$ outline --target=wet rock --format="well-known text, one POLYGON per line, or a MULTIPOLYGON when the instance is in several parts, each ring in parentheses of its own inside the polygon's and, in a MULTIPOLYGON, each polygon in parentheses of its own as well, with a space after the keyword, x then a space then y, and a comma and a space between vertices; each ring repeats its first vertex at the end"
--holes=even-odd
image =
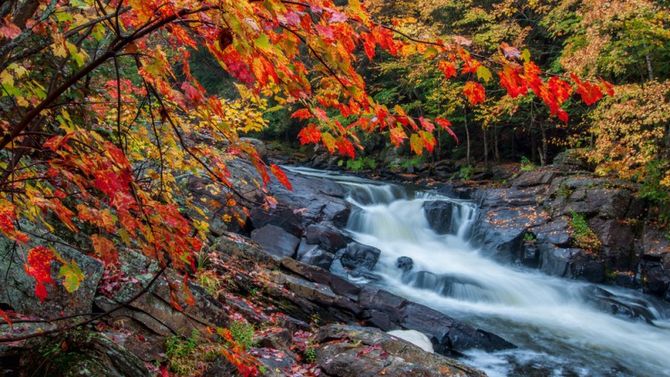
POLYGON ((670 272, 664 268, 660 262, 647 261, 643 261, 641 265, 642 277, 642 283, 644 292, 658 296, 664 297, 670 289, 670 272))
POLYGON ((545 242, 560 246, 568 246, 571 239, 571 233, 570 226, 566 217, 558 217, 544 224, 531 228, 532 233, 538 242, 545 242))
POLYGON ((635 247, 634 242, 635 237, 632 227, 622 220, 612 219, 603 219, 598 217, 590 220, 589 223, 590 227, 598 237, 602 244, 601 256, 606 257, 611 268, 616 269, 633 269, 637 261, 634 257, 634 251, 635 247))
POLYGON ((307 265, 288 258, 286 258, 281 261, 282 266, 290 271, 311 281, 329 286, 334 292, 340 295, 351 298, 357 298, 360 291, 359 287, 346 280, 332 274, 327 271, 327 270, 312 266, 307 265))
MULTIPOLYGON (((11 241, 0 235, 0 273, 3 279, 0 285, 0 303, 3 307, 12 309, 23 314, 32 315, 45 318, 53 318, 72 315, 91 313, 95 294, 99 282, 102 276, 103 266, 98 260, 91 258, 72 248, 64 246, 60 243, 54 243, 55 250, 67 261, 73 260, 82 271, 85 277, 78 290, 72 293, 67 292, 60 282, 56 265, 52 267, 51 274, 57 284, 47 284, 47 297, 43 303, 34 295, 35 280, 27 275, 23 266, 25 262, 25 249, 17 246, 11 241)), ((34 230, 49 240, 60 241, 57 237, 44 231, 34 230)))
POLYGON ((429 201, 424 203, 423 208, 429 225, 437 234, 445 234, 454 233, 454 226, 452 217, 454 209, 454 204, 446 201, 429 201))
POLYGON ((594 286, 589 286, 584 289, 587 298, 599 309, 617 316, 629 319, 641 320, 651 324, 656 318, 644 300, 634 299, 628 297, 618 296, 604 289, 594 286))
POLYGON ((335 252, 346 247, 351 240, 350 238, 343 234, 343 232, 331 226, 323 224, 315 224, 307 227, 305 234, 306 240, 309 244, 313 244, 321 246, 325 250, 329 252, 335 252))
POLYGON ((411 302, 384 290, 371 287, 364 287, 359 297, 359 303, 368 316, 368 322, 386 331, 400 328, 419 331, 427 335, 431 340, 435 348, 436 352, 444 354, 456 354, 471 348, 483 349, 487 351, 514 348, 512 344, 495 335, 461 323, 442 313, 419 304, 411 302))
POLYGON ((251 239, 257 242, 272 254, 281 257, 293 257, 300 242, 298 238, 279 227, 274 225, 267 225, 262 228, 252 231, 251 235, 251 239))
MULTIPOLYGON (((110 339, 98 333, 88 333, 75 332, 69 333, 58 339, 58 343, 51 345, 51 350, 55 347, 59 351, 46 357, 37 350, 32 350, 22 355, 19 361, 21 370, 28 373, 18 375, 80 377, 100 376, 109 377, 145 377, 154 376, 148 370, 143 362, 133 354, 110 339), (67 345, 63 350, 62 345, 67 345)), ((45 349, 50 344, 44 344, 45 349)))
POLYGON ((297 237, 301 236, 304 231, 302 218, 294 212, 291 208, 287 208, 279 205, 276 209, 267 210, 260 208, 255 208, 250 211, 250 222, 254 229, 260 229, 269 225, 275 226, 283 229, 287 232, 297 237))
POLYGON ((254 348, 249 351, 262 365, 268 373, 263 375, 274 376, 288 376, 293 374, 293 368, 297 363, 294 355, 291 353, 271 348, 254 348))
POLYGON ((324 222, 329 222, 338 227, 346 225, 351 206, 345 199, 347 194, 345 189, 333 181, 326 179, 306 176, 287 171, 287 176, 293 184, 293 190, 288 190, 278 183, 273 181, 269 186, 271 192, 282 206, 291 209, 299 215, 302 221, 303 228, 309 225, 324 222))
POLYGON ((399 257, 396 261, 396 267, 405 272, 411 271, 414 265, 414 264, 413 260, 409 257, 403 256, 404 257, 399 257))
POLYGON ((483 373, 463 365, 454 360, 442 356, 427 352, 410 343, 387 334, 376 329, 353 326, 331 325, 320 329, 316 337, 317 347, 317 363, 326 375, 336 377, 372 377, 382 375, 392 377, 417 376, 433 377, 444 376, 484 376, 483 373))
POLYGON ((556 155, 553 160, 553 165, 558 168, 565 171, 590 170, 590 167, 587 161, 584 157, 584 153, 578 150, 573 149, 564 151, 556 155))
POLYGON ((303 239, 298 248, 296 259, 304 263, 311 265, 317 266, 327 270, 329 269, 335 257, 335 255, 324 250, 319 247, 319 245, 313 245, 308 243, 303 239))
POLYGON ((364 269, 369 271, 373 270, 378 260, 381 253, 379 249, 370 246, 352 242, 345 248, 338 251, 337 256, 339 259, 342 266, 350 270, 359 270, 364 269))
MULTIPOLYGON (((642 254, 646 257, 657 257, 660 259, 664 259, 666 255, 670 255, 670 241, 665 232, 662 231, 649 226, 646 226, 643 232, 642 239, 642 254)), ((668 264, 664 267, 669 268, 670 264, 668 264)))
POLYGON ((581 279, 596 283, 600 283, 605 281, 605 265, 601 262, 595 260, 581 249, 573 248, 563 248, 545 243, 541 243, 537 245, 540 252, 540 270, 547 274, 560 277, 573 278, 581 279))
POLYGON ((536 170, 525 172, 523 172, 516 178, 511 182, 514 187, 518 187, 522 188, 549 184, 558 174, 558 172, 554 170, 544 169, 536 169, 536 170))
POLYGON ((474 348, 489 351, 514 348, 513 345, 497 335, 475 328, 457 321, 450 317, 442 313, 422 305, 414 303, 409 303, 402 309, 403 319, 400 327, 419 331, 427 335, 431 340, 435 348, 436 352, 443 354, 458 354, 463 351, 474 348))

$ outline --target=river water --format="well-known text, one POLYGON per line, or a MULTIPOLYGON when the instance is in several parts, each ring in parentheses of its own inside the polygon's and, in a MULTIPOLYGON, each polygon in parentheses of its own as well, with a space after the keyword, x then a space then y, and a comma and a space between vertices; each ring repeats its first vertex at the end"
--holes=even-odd
POLYGON ((635 291, 608 287, 596 287, 592 284, 548 276, 537 271, 499 263, 485 257, 469 240, 470 230, 476 218, 477 206, 473 203, 426 192, 408 190, 400 186, 380 183, 334 173, 302 168, 290 168, 295 172, 335 180, 349 189, 351 201, 355 206, 346 229, 358 242, 378 248, 382 251, 374 272, 382 279, 376 283, 401 296, 426 305, 472 325, 494 333, 517 345, 518 349, 489 353, 478 351, 467 352, 461 361, 483 370, 490 376, 670 376, 670 322, 666 305, 635 291), (619 301, 632 302, 645 310, 647 320, 633 320, 612 315, 593 304, 592 293, 594 289, 605 289, 619 301), (434 200, 452 202, 454 224, 450 233, 445 235, 436 234, 429 225, 423 209, 424 202, 434 200), (404 256, 412 258, 414 265, 410 272, 404 272, 396 266, 397 259, 404 256))

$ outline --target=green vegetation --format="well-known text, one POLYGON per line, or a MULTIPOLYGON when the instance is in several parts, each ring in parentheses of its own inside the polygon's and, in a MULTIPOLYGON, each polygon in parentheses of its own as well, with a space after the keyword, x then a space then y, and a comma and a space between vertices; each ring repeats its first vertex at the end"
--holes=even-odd
POLYGON ((165 343, 166 353, 169 363, 169 367, 170 371, 180 376, 185 376, 192 375, 198 368, 199 355, 195 355, 200 342, 200 334, 197 330, 193 330, 191 334, 187 339, 176 335, 167 338, 165 343))
POLYGON ((345 165, 346 169, 350 171, 357 172, 368 169, 371 170, 375 170, 378 165, 377 161, 371 157, 359 157, 359 158, 347 160, 342 160, 338 161, 338 165, 341 166, 345 165))
POLYGON ((304 353, 305 361, 307 361, 309 363, 313 363, 316 361, 317 357, 316 351, 313 347, 309 346, 305 349, 304 353))
POLYGON ((526 156, 522 156, 521 160, 520 169, 521 171, 526 172, 532 171, 536 169, 536 165, 531 162, 526 156))
POLYGON ((573 230, 576 246, 589 251, 598 251, 602 246, 601 242, 591 228, 590 228, 586 219, 582 214, 572 211, 571 214, 571 226, 573 230))
POLYGON ((246 322, 240 321, 235 321, 230 324, 229 329, 231 333, 234 340, 246 350, 255 344, 253 339, 255 330, 253 325, 246 322))
POLYGON ((536 241, 537 238, 536 237, 533 233, 527 232, 528 233, 524 233, 524 235, 523 240, 528 243, 532 243, 536 241))
POLYGON ((462 180, 469 180, 471 179, 474 172, 474 167, 470 165, 465 165, 460 168, 457 177, 462 180))

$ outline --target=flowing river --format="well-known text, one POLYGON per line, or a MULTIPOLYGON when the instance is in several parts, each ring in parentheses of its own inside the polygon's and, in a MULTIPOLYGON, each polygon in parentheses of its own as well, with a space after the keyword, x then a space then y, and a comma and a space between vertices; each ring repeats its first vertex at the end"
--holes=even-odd
POLYGON ((517 345, 518 349, 489 353, 478 351, 467 352, 461 361, 483 370, 490 376, 670 376, 670 323, 667 306, 639 292, 607 286, 596 287, 592 284, 548 276, 537 271, 499 263, 485 257, 468 239, 476 218, 477 206, 473 203, 425 192, 408 190, 401 186, 385 184, 335 173, 302 168, 289 168, 295 172, 335 180, 349 189, 351 201, 355 206, 346 229, 358 242, 376 247, 382 251, 374 271, 381 279, 373 283, 410 300, 424 304, 460 320, 498 335, 517 345), (645 310, 647 321, 622 318, 599 309, 588 296, 595 289, 605 289, 620 301, 631 302, 645 310), (452 231, 445 235, 436 234, 428 224, 423 208, 424 202, 437 200, 454 203, 452 231), (410 257, 414 263, 412 271, 404 272, 395 265, 398 257, 410 257))

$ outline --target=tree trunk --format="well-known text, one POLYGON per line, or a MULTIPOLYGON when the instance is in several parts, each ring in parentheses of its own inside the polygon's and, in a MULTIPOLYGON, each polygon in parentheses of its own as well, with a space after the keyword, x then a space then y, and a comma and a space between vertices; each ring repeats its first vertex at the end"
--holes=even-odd
POLYGON ((541 151, 540 156, 541 166, 544 166, 547 160, 548 156, 548 145, 546 132, 546 128, 544 123, 541 123, 540 127, 541 131, 541 151))
POLYGON ((483 146, 484 158, 485 166, 488 166, 489 162, 488 157, 488 152, 489 148, 488 147, 488 133, 487 128, 486 126, 482 126, 483 146))
POLYGON ((650 54, 646 54, 645 58, 647 67, 648 75, 649 80, 652 81, 654 80, 654 75, 652 63, 650 54))
POLYGON ((467 165, 470 165, 470 149, 471 145, 470 140, 470 136, 468 124, 467 113, 467 109, 466 107, 465 113, 464 120, 465 118, 464 126, 465 124, 466 142, 466 161, 467 165))
POLYGON ((497 127, 493 127, 494 146, 493 144, 494 150, 494 157, 496 162, 500 162, 499 140, 499 131, 497 127))

